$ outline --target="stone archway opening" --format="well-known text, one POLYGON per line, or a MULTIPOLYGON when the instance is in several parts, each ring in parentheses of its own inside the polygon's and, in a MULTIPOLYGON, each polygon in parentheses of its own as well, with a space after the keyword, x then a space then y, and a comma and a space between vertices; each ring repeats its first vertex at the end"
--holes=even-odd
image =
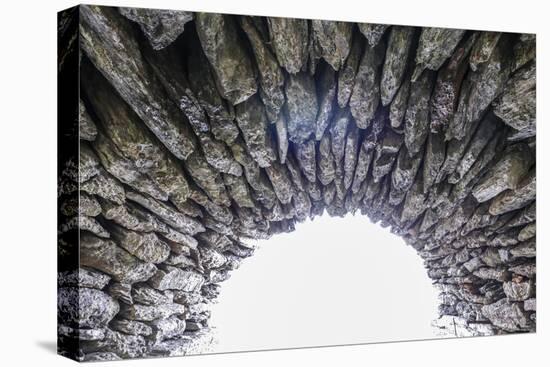
POLYGON ((393 234, 389 230, 369 221, 365 216, 349 214, 342 218, 324 215, 297 225, 295 231, 277 235, 267 240, 254 241, 257 248, 253 257, 246 260, 223 284, 216 304, 212 306, 210 325, 214 330, 215 341, 208 352, 221 352, 289 348, 437 338, 436 330, 431 324, 438 316, 438 292, 427 275, 423 262, 414 249, 406 245, 402 238, 393 234))
POLYGON ((295 230, 300 223, 325 213, 335 218, 360 213, 402 239, 419 254, 440 294, 438 327, 460 336, 532 332, 536 329, 536 69, 535 35, 404 26, 90 6, 85 5, 60 15, 60 92, 74 102, 60 113, 59 256, 59 343, 61 352, 80 361, 192 354, 209 338, 210 306, 233 271, 254 252, 246 242, 249 238, 265 239, 295 230))

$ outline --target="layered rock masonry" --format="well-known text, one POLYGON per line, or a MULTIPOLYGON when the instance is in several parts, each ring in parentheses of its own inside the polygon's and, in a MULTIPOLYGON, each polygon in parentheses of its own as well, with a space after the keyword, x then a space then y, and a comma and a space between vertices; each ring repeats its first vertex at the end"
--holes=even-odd
POLYGON ((224 282, 254 250, 246 241, 293 231, 301 221, 321 215, 342 216, 352 212, 393 231, 417 251, 440 294, 440 316, 434 325, 453 335, 488 335, 536 331, 536 68, 534 35, 355 23, 90 6, 83 5, 59 14, 60 143, 59 170, 59 295, 58 308, 60 352, 75 359, 89 361, 197 353, 210 342, 209 309, 224 282))

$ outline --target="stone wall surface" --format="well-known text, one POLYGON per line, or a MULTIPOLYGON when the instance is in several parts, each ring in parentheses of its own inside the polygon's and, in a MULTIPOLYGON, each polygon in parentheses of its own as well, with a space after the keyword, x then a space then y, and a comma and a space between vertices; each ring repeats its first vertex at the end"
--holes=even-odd
POLYGON ((428 275, 440 292, 440 316, 433 324, 458 336, 534 332, 536 327, 536 198, 535 35, 291 19, 90 6, 79 6, 80 85, 79 118, 80 155, 66 160, 60 174, 60 207, 59 338, 64 353, 85 361, 197 353, 209 341, 209 305, 216 300, 222 282, 255 250, 245 242, 295 230, 295 224, 325 213, 335 217, 357 212, 400 236, 422 256, 428 275), (77 252, 79 267, 68 265, 77 252), (67 244, 80 238, 76 249, 67 244))

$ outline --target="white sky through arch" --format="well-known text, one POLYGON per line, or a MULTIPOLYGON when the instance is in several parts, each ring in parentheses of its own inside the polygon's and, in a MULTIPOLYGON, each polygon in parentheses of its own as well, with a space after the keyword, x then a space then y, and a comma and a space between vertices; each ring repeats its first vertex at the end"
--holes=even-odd
POLYGON ((240 268, 232 272, 232 277, 222 284, 218 304, 213 306, 211 323, 216 329, 218 344, 212 347, 211 352, 221 352, 362 343, 435 338, 430 322, 437 317, 437 293, 426 273, 422 260, 412 247, 406 245, 402 239, 376 224, 372 224, 366 216, 348 215, 344 218, 333 218, 325 215, 297 225, 293 233, 277 235, 266 241, 258 241, 258 248, 252 257, 244 260, 240 268))

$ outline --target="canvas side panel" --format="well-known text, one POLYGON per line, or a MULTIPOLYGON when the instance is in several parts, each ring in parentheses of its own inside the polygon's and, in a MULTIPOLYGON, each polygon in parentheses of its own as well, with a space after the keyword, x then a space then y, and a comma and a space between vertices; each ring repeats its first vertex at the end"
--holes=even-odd
POLYGON ((79 315, 78 278, 79 216, 79 73, 79 14, 78 7, 74 7, 58 12, 58 93, 57 97, 58 119, 58 225, 58 334, 57 349, 59 354, 78 361, 78 325, 79 315))

